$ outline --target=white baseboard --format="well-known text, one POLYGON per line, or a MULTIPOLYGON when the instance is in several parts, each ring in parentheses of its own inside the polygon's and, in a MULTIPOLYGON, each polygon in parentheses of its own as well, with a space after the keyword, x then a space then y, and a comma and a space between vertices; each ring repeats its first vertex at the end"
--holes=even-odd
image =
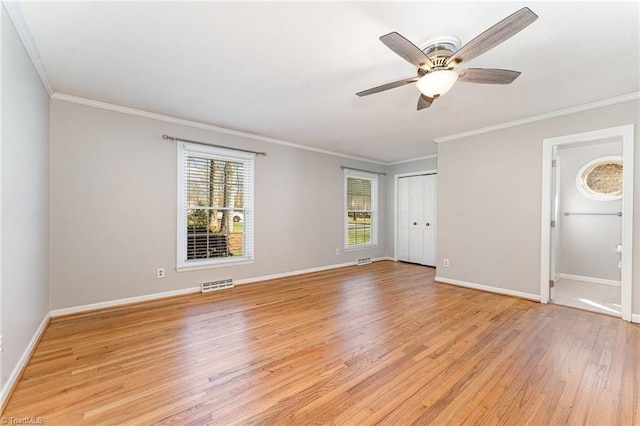
POLYGON ((458 280, 435 276, 434 280, 444 283, 456 285, 473 289, 494 293, 522 298, 535 301, 541 301, 540 295, 532 294, 513 290, 496 287, 480 284, 458 280))
POLYGON ((201 290, 200 286, 165 292, 133 297, 104 302, 90 304, 66 308, 52 310, 49 315, 53 318, 60 316, 85 312, 100 309, 125 305, 135 303, 176 296, 200 292, 201 290))
POLYGON ((631 318, 631 322, 636 323, 640 323, 640 314, 632 314, 631 318))
MULTIPOLYGON (((348 262, 346 263, 336 264, 323 266, 288 272, 263 276, 244 279, 238 280, 234 280, 235 284, 239 285, 257 282, 261 281, 265 281, 305 274, 346 267, 356 265, 356 262, 348 262)), ((377 259, 372 259, 372 261, 377 261, 377 259)))
MULTIPOLYGON (((66 308, 51 310, 50 315, 52 318, 60 316, 86 312, 94 310, 120 306, 136 303, 171 297, 189 294, 198 293, 201 291, 200 286, 183 289, 132 297, 66 308)), ((269 275, 237 280, 234 280, 234 284, 239 285, 282 278, 334 269, 357 265, 357 261, 324 266, 289 272, 269 275)), ((371 259, 374 262, 385 260, 393 260, 393 258, 385 257, 371 259)))
MULTIPOLYGON (((357 261, 330 265, 300 270, 270 275, 238 280, 234 280, 235 284, 239 285, 282 278, 322 271, 352 266, 357 265, 357 261)), ((380 261, 389 260, 393 261, 393 257, 381 257, 377 258, 371 258, 372 262, 376 262, 380 261)))
POLYGON ((10 394, 20 377, 21 373, 26 366, 30 359, 31 355, 45 330, 50 318, 50 314, 47 313, 37 329, 35 333, 16 364, 6 382, 0 392, 0 407, 4 408, 5 405, 10 394))
POLYGON ((560 273, 560 279, 565 279, 577 281, 581 281, 593 283, 620 287, 621 281, 590 277, 570 274, 560 273))

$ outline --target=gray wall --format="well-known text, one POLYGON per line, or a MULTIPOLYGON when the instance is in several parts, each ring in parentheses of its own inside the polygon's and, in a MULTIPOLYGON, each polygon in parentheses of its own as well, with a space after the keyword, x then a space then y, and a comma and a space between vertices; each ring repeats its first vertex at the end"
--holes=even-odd
POLYGON ((621 232, 622 218, 615 216, 565 216, 562 212, 620 212, 622 205, 622 199, 603 201, 586 198, 576 187, 576 176, 582 167, 590 161, 603 156, 622 155, 622 142, 618 141, 580 146, 559 146, 558 151, 558 174, 560 179, 559 204, 560 210, 556 230, 559 234, 559 262, 556 272, 587 277, 619 281, 621 272, 618 266, 620 255, 615 249, 616 245, 621 243, 621 232))
MULTIPOLYGON (((442 143, 438 147, 438 235, 437 242, 438 276, 539 295, 541 219, 542 139, 629 124, 635 124, 635 147, 639 146, 640 101, 632 101, 561 117, 442 143), (450 268, 441 267, 443 258, 450 258, 450 268)), ((634 265, 640 265, 640 149, 635 149, 634 213, 634 265)), ((633 313, 640 313, 640 267, 636 267, 633 276, 633 313)))
POLYGON ((387 215, 389 219, 387 223, 386 232, 387 237, 385 250, 388 256, 394 257, 395 216, 396 212, 395 199, 395 176, 401 174, 426 171, 431 170, 436 170, 437 166, 437 158, 431 158, 390 165, 387 169, 387 197, 388 201, 387 208, 387 215))
POLYGON ((1 5, 2 46, 2 101, 1 192, 1 271, 0 275, 1 307, 2 361, 1 381, 4 386, 35 333, 49 311, 48 258, 49 156, 48 142, 49 122, 48 97, 4 7, 1 5))
POLYGON ((350 262, 365 256, 374 258, 385 256, 387 177, 379 179, 380 235, 378 248, 343 252, 343 165, 385 172, 384 166, 184 126, 56 100, 51 100, 51 204, 50 215, 51 237, 51 309, 57 309, 175 290, 197 286, 202 281, 229 278, 239 280, 350 262), (248 265, 219 267, 205 270, 176 272, 176 145, 160 138, 165 133, 173 136, 268 152, 268 156, 256 158, 255 263, 248 265), (156 279, 156 270, 159 266, 166 269, 165 279, 156 279), (338 247, 341 255, 334 254, 338 247))

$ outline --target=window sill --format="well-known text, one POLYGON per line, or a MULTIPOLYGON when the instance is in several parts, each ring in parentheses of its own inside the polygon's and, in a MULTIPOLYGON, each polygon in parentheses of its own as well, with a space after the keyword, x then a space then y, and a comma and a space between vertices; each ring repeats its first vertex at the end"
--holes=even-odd
POLYGON ((370 249, 374 249, 380 247, 376 244, 369 244, 367 245, 362 245, 345 247, 343 250, 344 252, 348 252, 362 250, 370 249))
POLYGON ((212 269, 212 268, 227 267, 246 265, 255 263, 253 259, 248 259, 244 258, 246 259, 241 259, 229 261, 220 262, 203 264, 185 265, 180 265, 176 267, 176 272, 185 272, 197 270, 212 269))

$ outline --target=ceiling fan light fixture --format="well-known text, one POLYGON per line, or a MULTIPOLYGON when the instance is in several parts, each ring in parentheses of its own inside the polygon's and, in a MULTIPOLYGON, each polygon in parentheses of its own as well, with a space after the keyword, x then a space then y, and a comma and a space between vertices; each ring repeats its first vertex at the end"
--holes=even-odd
POLYGON ((458 73, 452 70, 436 70, 429 73, 419 79, 416 84, 419 91, 426 96, 433 98, 440 96, 448 92, 458 79, 458 73))

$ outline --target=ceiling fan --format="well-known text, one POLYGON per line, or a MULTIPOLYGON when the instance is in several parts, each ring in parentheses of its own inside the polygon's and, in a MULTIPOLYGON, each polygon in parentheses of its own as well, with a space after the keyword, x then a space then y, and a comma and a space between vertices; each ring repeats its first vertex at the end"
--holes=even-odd
POLYGON ((499 69, 479 68, 471 68, 460 70, 454 70, 458 65, 471 60, 491 49, 518 33, 536 20, 539 17, 528 8, 524 7, 491 27, 463 46, 456 37, 442 37, 430 41, 422 49, 415 45, 398 33, 394 32, 381 36, 380 40, 395 53, 418 68, 416 76, 389 83, 356 93, 360 97, 369 95, 409 84, 414 82, 421 93, 416 110, 430 107, 434 100, 445 93, 458 81, 486 84, 511 84, 521 73, 517 71, 499 69))

